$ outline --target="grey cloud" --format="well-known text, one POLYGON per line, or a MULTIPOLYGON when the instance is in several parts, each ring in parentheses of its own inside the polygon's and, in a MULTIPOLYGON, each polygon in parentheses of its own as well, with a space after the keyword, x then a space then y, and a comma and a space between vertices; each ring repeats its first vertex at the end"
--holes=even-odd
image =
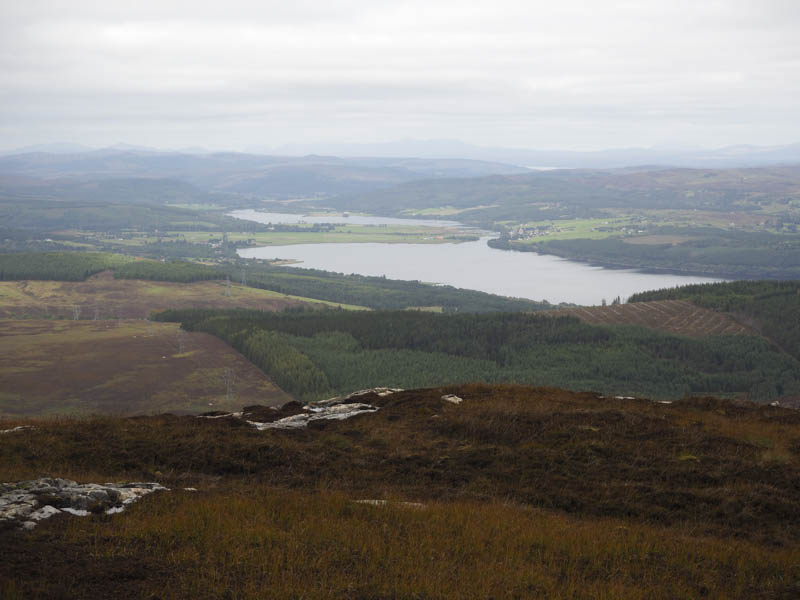
POLYGON ((97 144, 125 141, 159 146, 190 144, 225 147, 263 143, 265 133, 279 146, 296 138, 351 141, 405 137, 456 138, 479 144, 527 145, 534 138, 541 146, 586 148, 682 141, 688 144, 779 143, 800 140, 800 121, 792 110, 800 88, 800 46, 795 42, 800 4, 786 0, 687 2, 563 0, 557 3, 510 0, 484 1, 393 2, 352 0, 345 2, 158 2, 27 1, 6 6, 0 26, 0 132, 7 146, 64 139, 97 144))

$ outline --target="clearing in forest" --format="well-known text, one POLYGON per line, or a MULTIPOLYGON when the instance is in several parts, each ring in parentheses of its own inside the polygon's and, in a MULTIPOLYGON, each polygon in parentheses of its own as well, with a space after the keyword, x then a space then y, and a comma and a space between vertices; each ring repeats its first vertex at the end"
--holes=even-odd
POLYGON ((142 280, 115 279, 109 270, 79 282, 41 281, 0 281, 0 318, 41 317, 71 318, 93 319, 144 319, 153 311, 179 307, 206 308, 245 308, 263 310, 277 310, 309 303, 319 306, 328 305, 335 307, 352 308, 348 305, 291 296, 272 291, 247 287, 232 283, 229 287, 225 281, 205 281, 182 283, 142 280))
POLYGON ((151 323, 142 320, 98 321, 38 320, 0 320, 0 415, 111 414, 126 415, 163 412, 194 413, 212 410, 233 410, 245 405, 258 404, 281 405, 292 398, 276 386, 258 369, 224 342, 208 334, 183 332, 173 323, 151 323))
POLYGON ((642 302, 596 307, 581 307, 547 312, 542 314, 559 316, 568 315, 575 316, 588 323, 599 325, 636 325, 689 336, 737 335, 756 334, 753 330, 735 320, 727 314, 700 307, 684 300, 663 300, 665 301, 642 302))

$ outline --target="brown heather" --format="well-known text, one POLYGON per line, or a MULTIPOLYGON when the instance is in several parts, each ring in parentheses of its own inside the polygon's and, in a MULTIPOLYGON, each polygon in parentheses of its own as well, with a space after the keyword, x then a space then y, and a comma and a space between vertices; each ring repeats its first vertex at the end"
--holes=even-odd
POLYGON ((379 412, 340 422, 319 423, 308 431, 257 431, 236 421, 166 416, 151 417, 0 421, 0 429, 31 423, 38 428, 0 437, 0 480, 11 481, 48 474, 88 481, 156 478, 175 490, 150 496, 120 515, 53 519, 30 533, 0 532, 0 597, 237 598, 794 598, 800 595, 800 411, 708 399, 688 400, 669 405, 544 389, 476 385, 404 392, 372 401, 383 405, 379 412), (465 398, 459 406, 441 401, 444 392, 465 398), (356 504, 355 499, 387 499, 385 506, 356 504), (423 502, 424 509, 403 505, 402 501, 423 502), (190 485, 200 492, 180 491, 190 485))

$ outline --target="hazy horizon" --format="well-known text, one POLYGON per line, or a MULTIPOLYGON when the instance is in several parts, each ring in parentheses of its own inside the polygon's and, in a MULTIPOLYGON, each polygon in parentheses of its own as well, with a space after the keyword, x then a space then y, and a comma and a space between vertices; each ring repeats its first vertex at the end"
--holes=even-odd
POLYGON ((800 45, 796 44, 800 5, 789 0, 725 0, 713 3, 612 1, 603 3, 569 0, 558 3, 517 1, 410 3, 352 0, 322 5, 306 0, 289 5, 275 2, 118 2, 34 0, 6 5, 0 28, 0 70, 5 84, 0 96, 0 129, 5 149, 64 141, 102 148, 120 143, 175 149, 196 146, 216 150, 361 143, 378 144, 398 140, 459 140, 475 146, 553 150, 589 151, 613 148, 771 146, 800 142, 796 102, 800 88, 800 45))
POLYGON ((210 153, 225 152, 280 155, 323 154, 330 148, 391 148, 407 145, 429 145, 435 149, 452 147, 540 152, 545 153, 603 153, 607 152, 646 151, 672 153, 712 152, 739 148, 743 149, 766 150, 800 146, 800 141, 785 144, 763 145, 740 143, 721 146, 709 146, 668 144, 644 146, 612 146, 583 150, 559 147, 550 148, 511 146, 495 146, 474 144, 458 139, 427 139, 405 138, 381 140, 372 143, 342 140, 332 140, 325 142, 298 144, 287 143, 275 146, 259 145, 249 145, 234 147, 205 145, 185 146, 153 146, 131 143, 126 140, 119 140, 113 143, 92 145, 70 140, 53 140, 19 146, 1 146, 0 153, 6 154, 25 151, 37 151, 55 153, 75 153, 108 150, 174 153, 210 153))

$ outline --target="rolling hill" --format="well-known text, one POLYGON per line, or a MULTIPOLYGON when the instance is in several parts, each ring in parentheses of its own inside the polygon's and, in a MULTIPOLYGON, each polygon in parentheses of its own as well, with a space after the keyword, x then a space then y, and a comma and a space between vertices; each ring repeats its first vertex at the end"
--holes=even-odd
POLYGON ((260 431, 239 419, 162 416, 68 420, 0 419, 0 431, 29 424, 34 427, 0 434, 0 482, 21 482, 47 474, 82 481, 156 481, 170 489, 143 498, 121 514, 74 517, 63 513, 39 524, 34 531, 0 530, 0 592, 4 598, 113 595, 118 598, 157 597, 320 598, 616 597, 670 599, 678 597, 789 598, 800 592, 800 499, 797 491, 800 412, 703 398, 664 405, 640 399, 617 399, 538 388, 472 385, 359 396, 379 410, 346 420, 315 421, 306 429, 260 431))

